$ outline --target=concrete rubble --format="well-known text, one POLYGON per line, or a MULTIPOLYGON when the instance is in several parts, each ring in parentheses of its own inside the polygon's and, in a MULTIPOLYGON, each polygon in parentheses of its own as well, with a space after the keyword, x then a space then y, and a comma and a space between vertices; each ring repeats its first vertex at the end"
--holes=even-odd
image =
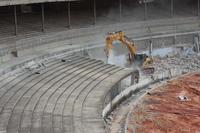
POLYGON ((189 48, 183 48, 181 51, 181 48, 177 48, 177 50, 167 54, 165 57, 155 57, 154 59, 154 63, 153 67, 154 66, 156 70, 155 72, 155 75, 159 73, 161 73, 165 71, 170 71, 168 72, 176 71, 180 71, 182 74, 198 70, 200 67, 200 55, 194 52, 193 52, 192 48, 188 47, 189 48))
MULTIPOLYGON (((193 72, 199 70, 200 66, 200 54, 197 53, 193 51, 193 47, 177 47, 172 50, 172 51, 168 53, 164 56, 163 57, 159 56, 160 55, 154 57, 154 62, 153 67, 155 67, 155 73, 152 75, 154 78, 162 73, 165 74, 170 75, 171 73, 171 77, 168 78, 170 78, 174 77, 174 75, 178 75, 177 76, 187 73, 193 72)), ((127 116, 127 112, 129 112, 131 105, 137 100, 132 98, 136 97, 138 96, 133 96, 129 98, 133 100, 129 100, 122 104, 115 110, 112 112, 107 120, 109 124, 110 130, 112 132, 124 132, 125 126, 126 128, 124 120, 127 116)), ((183 97, 183 101, 188 101, 188 97, 184 95, 179 95, 176 97, 174 97, 178 100, 180 98, 182 99, 183 97)), ((149 75, 142 75, 141 78, 144 78, 148 76, 149 75)), ((148 90, 146 91, 148 91, 153 88, 147 88, 148 90)), ((141 94, 137 94, 135 95, 139 95, 141 94)))

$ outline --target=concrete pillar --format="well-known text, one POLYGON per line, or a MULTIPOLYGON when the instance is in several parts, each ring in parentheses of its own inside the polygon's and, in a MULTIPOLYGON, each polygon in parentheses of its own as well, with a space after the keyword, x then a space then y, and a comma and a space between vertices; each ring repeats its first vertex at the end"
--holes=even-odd
POLYGON ((119 90, 118 86, 119 88, 118 84, 116 84, 112 87, 111 92, 111 98, 112 100, 119 94, 119 90))
POLYGON ((116 85, 118 85, 118 90, 120 94, 122 91, 123 91, 121 86, 121 82, 123 81, 118 81, 120 82, 116 85))
POLYGON ((96 0, 93 0, 93 9, 94 21, 93 23, 95 26, 96 22, 96 0))
POLYGON ((139 72, 135 72, 137 73, 133 73, 131 76, 131 85, 134 85, 135 83, 139 83, 139 72))
POLYGON ((176 36, 177 35, 173 36, 173 45, 177 44, 176 43, 176 36))
POLYGON ((171 12, 170 13, 172 18, 174 14, 174 0, 171 0, 171 1, 170 5, 171 3, 170 9, 171 7, 171 12))
POLYGON ((113 105, 112 107, 112 100, 119 94, 119 90, 118 86, 119 88, 118 84, 116 84, 111 88, 110 93, 110 107, 112 110, 113 105))
POLYGON ((135 78, 134 74, 132 75, 131 76, 131 85, 134 85, 135 83, 135 78))
POLYGON ((176 42, 177 30, 177 26, 175 24, 174 29, 174 33, 175 35, 173 37, 173 43, 175 46, 176 42))
POLYGON ((119 10, 120 14, 119 19, 120 17, 120 21, 121 23, 122 15, 122 0, 119 0, 119 10))
POLYGON ((70 30, 71 27, 71 2, 69 0, 68 5, 68 26, 70 30))
POLYGON ((150 40, 149 43, 149 56, 152 56, 153 47, 152 40, 150 40))
POLYGON ((200 0, 198 0, 198 5, 197 3, 198 8, 197 13, 198 11, 197 15, 200 16, 200 0))
POLYGON ((42 32, 45 32, 45 23, 44 25, 45 21, 44 10, 44 3, 41 3, 41 10, 42 24, 42 32))
POLYGON ((110 107, 111 111, 113 106, 112 105, 112 99, 113 101, 112 96, 112 90, 111 88, 110 95, 110 107))
POLYGON ((147 4, 146 0, 144 0, 144 20, 147 20, 147 4))
POLYGON ((14 26, 15 24, 14 29, 14 35, 17 35, 18 30, 17 29, 18 25, 17 18, 17 7, 18 6, 14 5, 14 26))
POLYGON ((197 36, 195 36, 195 50, 198 54, 199 52, 200 49, 199 48, 199 37, 197 36))

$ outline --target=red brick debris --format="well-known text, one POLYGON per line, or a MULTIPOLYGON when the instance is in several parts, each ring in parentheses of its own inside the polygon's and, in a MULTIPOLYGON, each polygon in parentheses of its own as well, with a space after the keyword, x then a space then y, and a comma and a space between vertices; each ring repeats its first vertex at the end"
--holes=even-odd
POLYGON ((141 100, 138 104, 134 106, 132 111, 128 119, 128 130, 127 128, 128 133, 200 133, 200 73, 191 74, 183 76, 178 79, 170 81, 164 85, 156 88, 148 94, 143 98, 141 100))

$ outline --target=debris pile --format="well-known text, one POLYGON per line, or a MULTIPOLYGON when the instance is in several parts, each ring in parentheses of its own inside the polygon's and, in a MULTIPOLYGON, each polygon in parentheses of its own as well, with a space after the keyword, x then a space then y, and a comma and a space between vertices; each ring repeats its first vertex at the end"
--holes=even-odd
POLYGON ((39 69, 42 68, 46 67, 45 63, 41 62, 40 62, 30 61, 32 62, 28 62, 23 68, 23 70, 31 74, 40 74, 39 69))
POLYGON ((200 55, 194 52, 193 52, 192 48, 185 48, 182 50, 177 50, 167 54, 165 57, 156 57, 154 58, 154 62, 153 66, 155 67, 155 74, 158 74, 167 71, 178 71, 183 74, 186 73, 198 70, 199 68, 200 70, 200 55))

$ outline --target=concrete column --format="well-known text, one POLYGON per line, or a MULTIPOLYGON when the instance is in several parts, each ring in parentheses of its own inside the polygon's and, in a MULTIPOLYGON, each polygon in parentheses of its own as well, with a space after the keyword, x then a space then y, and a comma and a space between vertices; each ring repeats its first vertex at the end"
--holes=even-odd
POLYGON ((172 18, 174 14, 174 0, 171 0, 171 14, 170 12, 171 16, 172 18))
POLYGON ((200 49, 199 48, 199 37, 197 36, 195 36, 195 50, 198 54, 199 52, 200 49))
POLYGON ((15 24, 14 29, 14 35, 17 35, 18 29, 17 30, 18 25, 17 16, 17 7, 18 6, 14 5, 14 26, 15 24))
POLYGON ((137 73, 133 73, 131 76, 131 85, 134 85, 135 83, 139 83, 139 72, 137 73))
POLYGON ((119 15, 120 19, 120 23, 121 22, 122 16, 122 0, 119 0, 119 7, 120 17, 119 15))
POLYGON ((71 27, 71 2, 69 0, 68 5, 68 26, 70 30, 71 27))
POLYGON ((44 9, 44 3, 41 3, 41 10, 42 24, 42 32, 45 32, 45 22, 44 9))
POLYGON ((119 89, 118 86, 119 88, 118 84, 116 84, 112 87, 111 91, 112 97, 111 99, 113 100, 119 93, 119 89))
POLYGON ((144 0, 144 20, 147 20, 147 4, 146 0, 144 0))
POLYGON ((175 46, 176 42, 176 36, 177 35, 173 36, 173 43, 175 46))
POLYGON ((118 81, 120 82, 116 85, 118 85, 118 90, 120 94, 122 91, 121 82, 123 81, 118 81))
POLYGON ((110 107, 111 111, 113 106, 112 105, 112 99, 113 101, 112 96, 112 90, 111 88, 110 95, 110 107))
POLYGON ((198 11, 197 15, 200 16, 200 0, 198 0, 198 5, 197 3, 198 8, 197 13, 198 11))
POLYGON ((134 74, 132 75, 131 76, 131 85, 134 85, 135 83, 135 78, 134 74))
POLYGON ((96 0, 93 0, 93 9, 94 21, 93 23, 95 26, 96 22, 96 16, 97 18, 96 13, 96 0))
POLYGON ((152 56, 153 47, 152 40, 150 40, 149 43, 149 56, 152 56))
POLYGON ((177 30, 177 25, 175 25, 174 28, 175 31, 174 32, 175 35, 173 37, 173 43, 175 46, 176 42, 177 30))

